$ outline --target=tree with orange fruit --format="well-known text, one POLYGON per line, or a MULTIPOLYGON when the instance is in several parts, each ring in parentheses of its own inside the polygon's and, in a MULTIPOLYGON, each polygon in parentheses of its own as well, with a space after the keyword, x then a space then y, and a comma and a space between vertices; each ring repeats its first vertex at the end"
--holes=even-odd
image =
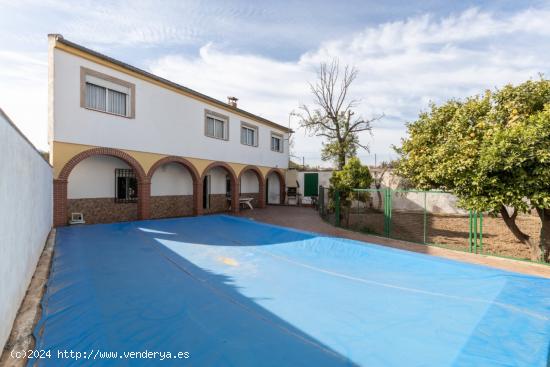
POLYGON ((433 103, 428 111, 421 113, 417 120, 407 125, 408 136, 396 150, 401 155, 396 168, 398 173, 408 179, 418 188, 448 190, 458 196, 460 205, 466 209, 489 212, 501 216, 509 229, 518 240, 531 248, 532 260, 550 261, 550 81, 542 77, 537 80, 530 80, 516 86, 511 85, 463 100, 452 100, 438 106, 433 103), (542 223, 539 239, 533 238, 521 230, 516 223, 517 213, 525 213, 535 211, 542 223))

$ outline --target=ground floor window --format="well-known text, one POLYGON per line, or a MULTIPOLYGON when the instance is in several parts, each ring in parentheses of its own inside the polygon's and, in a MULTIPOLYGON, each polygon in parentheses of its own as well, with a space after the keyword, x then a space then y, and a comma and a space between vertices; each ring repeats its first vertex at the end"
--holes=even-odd
POLYGON ((121 203, 136 202, 138 197, 137 183, 137 179, 135 173, 133 169, 115 169, 115 202, 121 203))

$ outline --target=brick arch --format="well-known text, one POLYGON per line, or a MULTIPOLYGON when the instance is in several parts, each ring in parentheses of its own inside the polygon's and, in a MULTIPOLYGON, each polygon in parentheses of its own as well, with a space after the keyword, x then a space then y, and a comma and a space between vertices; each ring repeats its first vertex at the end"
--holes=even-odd
POLYGON ((238 213, 239 209, 239 203, 238 205, 239 195, 239 181, 236 174, 232 167, 228 164, 224 162, 217 161, 211 163, 204 169, 200 178, 200 194, 198 199, 199 203, 198 209, 200 214, 202 212, 203 206, 202 183, 207 174, 209 170, 219 167, 224 168, 228 173, 230 177, 232 190, 231 205, 232 212, 238 213))
POLYGON ((138 181, 138 219, 149 219, 150 182, 144 170, 139 162, 127 153, 117 149, 100 147, 102 148, 93 148, 79 153, 70 159, 64 166, 60 172, 58 178, 53 180, 54 210, 54 225, 59 226, 67 224, 67 204, 68 200, 67 193, 68 179, 73 169, 82 161, 93 156, 109 156, 121 159, 131 167, 136 173, 138 181))
POLYGON ((240 185, 240 181, 243 174, 248 171, 252 171, 256 176, 258 180, 259 186, 259 197, 258 199, 259 203, 258 203, 260 208, 265 208, 266 201, 265 198, 265 180, 261 172, 258 167, 252 165, 248 165, 241 170, 238 177, 239 183, 240 185))
POLYGON ((67 180, 71 172, 77 164, 89 157, 102 155, 114 157, 121 159, 135 170, 137 176, 139 181, 142 181, 146 179, 146 175, 144 170, 141 165, 137 160, 127 153, 118 149, 110 148, 92 148, 76 155, 69 160, 62 169, 58 177, 61 180, 67 180))
POLYGON ((198 215, 200 212, 199 206, 201 206, 200 199, 202 187, 200 177, 201 177, 196 168, 191 162, 181 157, 173 156, 167 156, 157 161, 152 165, 147 174, 147 177, 150 183, 156 170, 160 167, 166 164, 171 163, 177 163, 183 166, 188 170, 191 175, 193 183, 193 215, 198 215))
MULTIPOLYGON (((285 176, 283 172, 279 169, 277 168, 272 168, 266 173, 265 178, 266 183, 268 178, 271 173, 275 173, 278 177, 279 178, 280 190, 280 204, 285 204, 286 189, 285 176)), ((266 198, 266 203, 267 201, 267 196, 266 198)))

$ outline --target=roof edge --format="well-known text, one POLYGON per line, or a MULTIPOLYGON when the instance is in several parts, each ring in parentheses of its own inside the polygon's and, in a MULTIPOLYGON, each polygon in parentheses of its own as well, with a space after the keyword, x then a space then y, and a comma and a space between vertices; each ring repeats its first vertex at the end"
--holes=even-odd
POLYGON ((146 71, 95 51, 75 43, 66 39, 60 34, 51 33, 53 34, 48 34, 48 38, 55 41, 53 48, 57 46, 57 42, 108 62, 153 80, 165 85, 179 90, 185 93, 190 94, 204 101, 227 111, 233 112, 267 125, 281 130, 287 133, 291 133, 294 131, 289 128, 242 109, 235 107, 233 107, 219 100, 196 91, 179 84, 146 71))

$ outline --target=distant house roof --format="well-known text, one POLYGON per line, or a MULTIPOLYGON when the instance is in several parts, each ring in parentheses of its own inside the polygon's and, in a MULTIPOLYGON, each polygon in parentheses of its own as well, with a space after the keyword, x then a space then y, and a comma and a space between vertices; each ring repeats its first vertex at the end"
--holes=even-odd
POLYGON ((108 63, 116 65, 130 72, 135 73, 141 76, 145 79, 153 80, 167 87, 172 88, 210 104, 223 109, 240 115, 289 133, 293 131, 289 128, 249 112, 233 106, 184 86, 158 76, 128 64, 105 55, 75 43, 65 39, 59 34, 52 34, 47 35, 55 40, 55 47, 67 51, 65 47, 59 47, 60 44, 80 51, 93 57, 98 58, 108 63))

